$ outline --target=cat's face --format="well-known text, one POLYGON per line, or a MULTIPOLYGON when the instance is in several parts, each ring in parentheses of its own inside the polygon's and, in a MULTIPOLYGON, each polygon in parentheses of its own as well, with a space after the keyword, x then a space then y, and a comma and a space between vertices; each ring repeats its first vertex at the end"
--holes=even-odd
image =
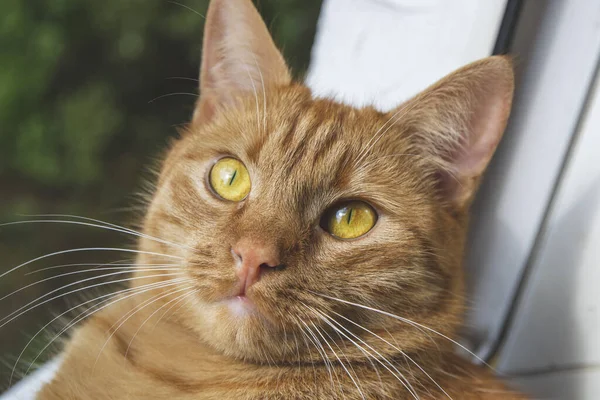
MULTIPOLYGON (((395 344, 376 348, 385 354, 439 345, 431 332, 420 329, 415 323, 451 336, 460 320, 463 296, 461 262, 466 224, 466 211, 479 177, 500 138, 508 112, 513 85, 508 61, 499 58, 468 67, 387 115, 369 108, 358 110, 326 100, 315 100, 307 88, 291 83, 282 58, 270 42, 264 43, 265 29, 249 1, 241 0, 230 2, 214 1, 208 14, 200 100, 193 123, 171 149, 167 157, 144 225, 146 233, 180 245, 176 247, 142 239, 141 249, 182 256, 186 275, 194 281, 194 296, 183 308, 184 322, 212 346, 230 355, 261 362, 321 359, 314 346, 325 339, 372 344, 376 335, 386 335, 395 344), (409 319, 411 324, 350 303, 355 303, 409 319), (501 93, 490 90, 490 78, 500 81, 491 85, 501 93), (221 177, 226 176, 226 188, 218 185, 221 177), (229 28, 232 19, 237 22, 235 31, 229 28), (245 40, 252 45, 238 47, 245 40)), ((366 357, 355 345, 343 351, 347 357, 366 357)))
MULTIPOLYGON (((408 140, 381 140, 373 144, 374 134, 386 123, 387 117, 369 109, 359 111, 327 101, 313 101, 305 88, 291 87, 277 90, 268 97, 266 121, 262 109, 257 112, 253 97, 248 97, 244 107, 226 114, 208 126, 195 126, 174 148, 166 164, 161 182, 147 222, 148 233, 185 245, 189 250, 183 252, 187 271, 195 280, 198 288, 196 309, 198 328, 229 350, 239 355, 249 355, 253 343, 265 343, 262 352, 279 351, 284 344, 292 346, 294 338, 303 340, 301 323, 325 325, 308 307, 314 307, 330 316, 333 311, 354 319, 361 309, 318 296, 322 294, 368 305, 423 322, 427 315, 444 309, 461 276, 454 263, 442 261, 439 249, 450 232, 459 236, 449 240, 457 246, 462 238, 456 220, 449 220, 440 208, 419 161, 408 140), (356 239, 342 239, 327 231, 328 211, 349 200, 365 201, 376 211, 377 219, 370 231, 356 239), (220 197, 211 186, 209 175, 215 162, 229 156, 242 162, 247 170, 251 187, 243 201, 229 201, 220 197), (232 251, 240 241, 250 241, 250 245, 274 252, 280 267, 265 271, 245 294, 247 300, 238 298, 240 282, 238 261, 232 251), (364 152, 373 143, 372 151, 364 152)), ((373 324, 361 318, 355 321, 370 329, 393 328, 395 323, 382 325, 382 319, 373 314, 373 324)), ((399 135, 402 127, 394 127, 389 136, 399 135)))

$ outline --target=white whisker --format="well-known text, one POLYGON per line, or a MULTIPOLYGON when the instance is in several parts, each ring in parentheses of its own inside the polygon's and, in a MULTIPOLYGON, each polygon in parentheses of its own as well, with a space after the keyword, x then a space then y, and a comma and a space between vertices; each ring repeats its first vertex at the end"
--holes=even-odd
POLYGON ((127 317, 123 320, 123 316, 113 324, 109 329, 110 334, 100 349, 97 356, 95 361, 92 370, 94 370, 99 358, 107 344, 117 331, 134 315, 148 306, 164 298, 179 292, 191 289, 194 285, 190 285, 183 288, 175 288, 164 293, 160 294, 158 298, 153 298, 157 296, 153 296, 149 302, 147 300, 139 305, 135 307, 133 311, 129 311, 126 315, 127 317), (120 324, 115 328, 115 325, 118 323, 120 324))
POLYGON ((266 90, 264 78, 259 64, 254 53, 252 53, 253 58, 259 74, 261 81, 263 97, 263 125, 264 133, 267 134, 267 107, 266 90))
MULTIPOLYGON (((360 395, 363 400, 366 399, 364 394, 359 385, 357 381, 358 380, 358 376, 356 377, 356 381, 355 379, 345 366, 341 361, 339 358, 338 358, 343 368, 352 381, 360 395)), ((304 323, 301 319, 300 321, 304 323)))
MULTIPOLYGON (((379 381, 383 386, 383 382, 380 374, 379 369, 376 364, 372 361, 372 357, 367 357, 367 359, 373 368, 373 369, 377 375, 379 381)), ((352 368, 352 364, 348 358, 338 345, 336 343, 336 345, 348 363, 349 367, 351 368, 353 372, 355 372, 353 366, 352 368)), ((343 346, 347 349, 346 343, 345 342, 340 334, 336 332, 343 346)), ((327 334, 331 339, 331 336, 324 330, 325 334, 327 334)))
POLYGON ((406 323, 414 327, 421 328, 436 334, 445 339, 449 341, 462 349, 467 352, 485 365, 492 369, 493 369, 490 365, 474 353, 464 346, 456 341, 441 333, 433 329, 426 326, 413 321, 382 310, 345 300, 340 299, 315 292, 310 292, 316 295, 323 297, 346 304, 354 306, 375 312, 379 313, 386 316, 393 318, 406 323))
POLYGON ((186 80, 195 82, 199 82, 199 79, 195 78, 183 77, 168 77, 164 79, 171 80, 186 80))
POLYGON ((421 366, 402 350, 379 335, 366 328, 352 320, 332 310, 333 313, 354 325, 360 328, 376 337, 396 350, 406 358, 409 360, 430 379, 449 399, 453 400, 451 396, 432 378, 430 374, 425 371, 421 366))
POLYGON ((8 274, 13 272, 23 267, 43 259, 58 255, 72 253, 88 251, 109 251, 126 252, 139 254, 152 255, 181 260, 184 258, 176 256, 153 252, 143 251, 131 249, 117 248, 108 248, 98 247, 96 248, 79 248, 66 250, 55 252, 38 257, 21 264, 1 274, 0 273, 0 278, 2 278, 8 274))
POLYGON ((300 319, 299 321, 303 324, 306 330, 312 337, 314 339, 313 342, 317 348, 324 362, 324 364, 328 372, 330 379, 331 385, 334 390, 334 385, 332 371, 333 366, 327 355, 325 350, 321 343, 316 336, 305 322, 300 319))
POLYGON ((89 303, 108 297, 108 299, 104 300, 79 314, 65 327, 46 344, 31 362, 25 374, 27 374, 35 362, 52 343, 73 326, 97 312, 117 302, 133 296, 147 291, 170 286, 180 283, 177 279, 173 279, 165 282, 157 282, 148 284, 133 288, 128 288, 115 292, 99 296, 79 304, 62 313, 43 326, 29 341, 25 346, 19 355, 14 365, 10 378, 9 385, 11 384, 16 367, 27 348, 35 339, 41 333, 49 326, 57 320, 72 311, 89 303), (121 297, 116 300, 112 300, 114 296, 130 292, 135 292, 131 295, 121 297), (92 311, 93 307, 96 307, 107 302, 111 302, 109 304, 96 310, 92 311), (86 314, 81 318, 82 314, 86 314))
POLYGON ((139 264, 134 262, 128 263, 121 262, 126 260, 117 261, 108 263, 79 263, 65 264, 42 268, 31 271, 24 274, 24 276, 28 276, 45 271, 70 267, 81 266, 96 266, 95 270, 102 270, 107 269, 103 267, 118 267, 116 266, 125 267, 130 267, 134 268, 141 267, 177 267, 181 265, 175 263, 167 264, 161 263, 139 264))
MULTIPOLYGON (((314 378, 315 386, 318 387, 317 372, 314 361, 313 360, 313 355, 310 344, 307 340, 308 339, 312 342, 310 338, 307 334, 302 326, 296 322, 296 324, 299 328, 300 329, 300 333, 302 333, 302 338, 308 351, 310 355, 310 361, 313 368, 313 374, 314 378)), ((299 357, 299 363, 300 361, 300 355, 299 357)))
MULTIPOLYGON (((394 125, 402 116, 408 113, 421 102, 415 102, 413 105, 407 108, 401 107, 386 121, 372 137, 361 152, 357 158, 357 165, 361 163, 368 155, 368 153, 379 141, 394 125)), ((422 101, 430 97, 433 92, 429 92, 423 96, 421 100, 422 101)))
MULTIPOLYGON (((42 305, 54 300, 70 294, 79 292, 97 287, 109 285, 115 283, 119 283, 128 282, 140 279, 148 279, 157 277, 180 276, 184 273, 171 273, 169 274, 157 274, 145 276, 133 277, 95 284, 67 292, 53 297, 35 305, 31 306, 32 304, 48 295, 63 289, 64 287, 56 289, 46 294, 39 297, 16 310, 1 319, 0 320, 0 328, 1 328, 22 315, 42 305), (23 309, 28 307, 30 308, 23 310, 23 309)), ((104 277, 105 276, 99 276, 91 278, 85 280, 81 280, 68 285, 69 286, 80 283, 83 281, 87 281, 104 277)))
POLYGON ((300 369, 301 365, 301 359, 299 345, 297 338, 297 336, 295 332, 292 332, 294 339, 294 340, 296 347, 296 351, 298 362, 298 366, 300 369))
MULTIPOLYGON (((349 376, 351 376, 340 357, 338 355, 321 332, 321 329, 311 322, 311 324, 314 328, 317 333, 323 338, 323 340, 340 364, 349 376)), ((322 330, 336 346, 340 352, 346 359, 352 369, 350 362, 348 360, 347 356, 345 356, 341 349, 333 339, 328 335, 326 331, 322 330)), ((336 370, 334 368, 335 375, 343 395, 345 396, 343 387, 338 377, 336 370)), ((353 371, 356 377, 358 381, 358 376, 354 370, 353 371)))
MULTIPOLYGON (((163 308, 174 302, 176 304, 189 296, 194 294, 198 292, 198 289, 196 289, 178 296, 170 300, 161 306, 147 317, 139 327, 133 335, 129 342, 126 350, 124 355, 126 359, 128 354, 131 346, 135 338, 146 323, 158 312, 163 308)), ((191 285, 184 289, 191 289, 195 286, 191 285)), ((175 293, 170 293, 173 294, 175 293)), ((161 318, 162 320, 162 315, 161 318)))
POLYGON ((170 1, 168 2, 182 7, 198 15, 202 18, 205 19, 205 16, 194 9, 190 7, 172 0, 168 0, 170 1))
POLYGON ((371 356, 374 360, 380 364, 400 382, 415 399, 419 399, 418 395, 408 380, 389 360, 367 343, 351 332, 334 319, 311 307, 310 307, 320 318, 332 328, 337 331, 358 348, 367 357, 371 356), (337 328, 332 322, 361 342, 382 359, 395 370, 393 371, 377 357, 375 357, 353 340, 337 328))
MULTIPOLYGON (((182 302, 188 297, 186 296, 185 296, 168 308, 158 319, 155 323, 153 327, 153 331, 154 330, 161 320, 172 310, 173 310, 172 315, 177 313, 176 312, 186 303, 182 302), (177 304, 181 303, 178 308, 173 309, 174 306, 179 305, 177 304)), ((197 289, 193 291, 189 294, 192 295, 198 293, 201 289, 197 289)))
POLYGON ((179 95, 186 95, 190 96, 199 97, 199 95, 194 93, 182 92, 177 92, 175 93, 170 93, 161 95, 156 97, 149 101, 148 100, 148 104, 152 103, 159 99, 172 96, 179 95))
POLYGON ((255 99, 256 104, 256 108, 257 128, 258 126, 257 132, 261 131, 260 130, 260 115, 258 97, 256 86, 247 64, 243 63, 245 64, 243 64, 247 73, 250 83, 251 83, 255 99))
POLYGON ((365 146, 358 155, 357 158, 357 164, 361 162, 366 156, 367 152, 372 148, 372 142, 377 139, 380 132, 393 122, 395 117, 402 112, 402 109, 400 109, 395 112, 375 133, 371 138, 366 144, 365 146))
POLYGON ((26 217, 64 217, 75 218, 87 221, 97 222, 95 223, 77 221, 49 219, 20 221, 0 224, 0 227, 6 226, 39 223, 49 223, 70 224, 90 227, 103 229, 113 231, 151 240, 174 247, 186 250, 194 250, 193 248, 175 243, 149 235, 124 227, 96 219, 63 214, 42 214, 38 215, 26 215, 26 217))
MULTIPOLYGON (((26 289, 44 282, 67 276, 80 274, 90 272, 97 272, 100 270, 97 268, 91 269, 81 270, 65 273, 42 279, 22 287, 0 298, 0 302, 1 301, 13 295, 26 289)), ((148 269, 136 267, 106 267, 101 270, 116 270, 121 271, 97 277, 102 277, 130 273, 135 271, 144 272, 162 271, 169 270, 173 270, 173 267, 157 268, 152 268, 148 269)), ((74 284, 81 283, 81 281, 79 281, 74 284)), ((90 280, 95 278, 93 276, 90 280)), ((65 286, 61 287, 65 289, 65 286)))

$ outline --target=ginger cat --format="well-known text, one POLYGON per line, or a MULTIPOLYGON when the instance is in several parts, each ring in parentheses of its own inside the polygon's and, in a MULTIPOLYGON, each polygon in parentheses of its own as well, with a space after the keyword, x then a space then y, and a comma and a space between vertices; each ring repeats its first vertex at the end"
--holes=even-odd
POLYGON ((294 81, 251 0, 212 0, 207 16, 201 70, 201 95, 191 123, 169 149, 144 220, 138 265, 171 265, 162 274, 139 268, 129 290, 96 312, 79 327, 67 345, 58 374, 38 395, 40 400, 105 399, 523 399, 500 383, 488 368, 475 366, 455 355, 455 342, 465 307, 462 263, 469 207, 481 177, 505 129, 513 93, 513 70, 508 57, 489 57, 458 70, 388 113, 352 108, 327 99, 315 99, 308 88, 294 81))

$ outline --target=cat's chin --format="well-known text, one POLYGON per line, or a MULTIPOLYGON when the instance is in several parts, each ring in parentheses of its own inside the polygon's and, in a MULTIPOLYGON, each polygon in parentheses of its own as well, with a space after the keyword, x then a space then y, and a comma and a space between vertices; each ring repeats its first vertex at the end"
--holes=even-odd
POLYGON ((218 351, 233 358, 262 363, 268 361, 265 357, 266 352, 270 361, 277 360, 286 357, 280 353, 285 346, 280 342, 282 335, 275 325, 264 306, 258 299, 254 299, 252 295, 248 296, 242 295, 233 295, 216 300, 206 301, 200 300, 194 309, 197 316, 196 322, 190 327, 197 332, 206 344, 218 351))
POLYGON ((226 299, 221 302, 229 311, 233 317, 243 318, 248 317, 257 313, 256 307, 253 301, 244 295, 239 295, 231 298, 226 299))

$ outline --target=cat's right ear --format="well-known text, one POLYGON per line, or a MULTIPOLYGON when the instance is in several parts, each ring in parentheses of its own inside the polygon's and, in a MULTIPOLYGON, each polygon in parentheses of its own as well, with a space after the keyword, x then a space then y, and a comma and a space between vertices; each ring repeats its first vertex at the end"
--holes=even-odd
POLYGON ((207 123, 218 110, 234 102, 239 95, 244 93, 261 92, 271 86, 286 85, 291 82, 290 72, 281 54, 275 45, 262 18, 250 0, 211 0, 207 13, 204 34, 202 62, 200 74, 200 98, 195 109, 193 119, 193 123, 207 123))

